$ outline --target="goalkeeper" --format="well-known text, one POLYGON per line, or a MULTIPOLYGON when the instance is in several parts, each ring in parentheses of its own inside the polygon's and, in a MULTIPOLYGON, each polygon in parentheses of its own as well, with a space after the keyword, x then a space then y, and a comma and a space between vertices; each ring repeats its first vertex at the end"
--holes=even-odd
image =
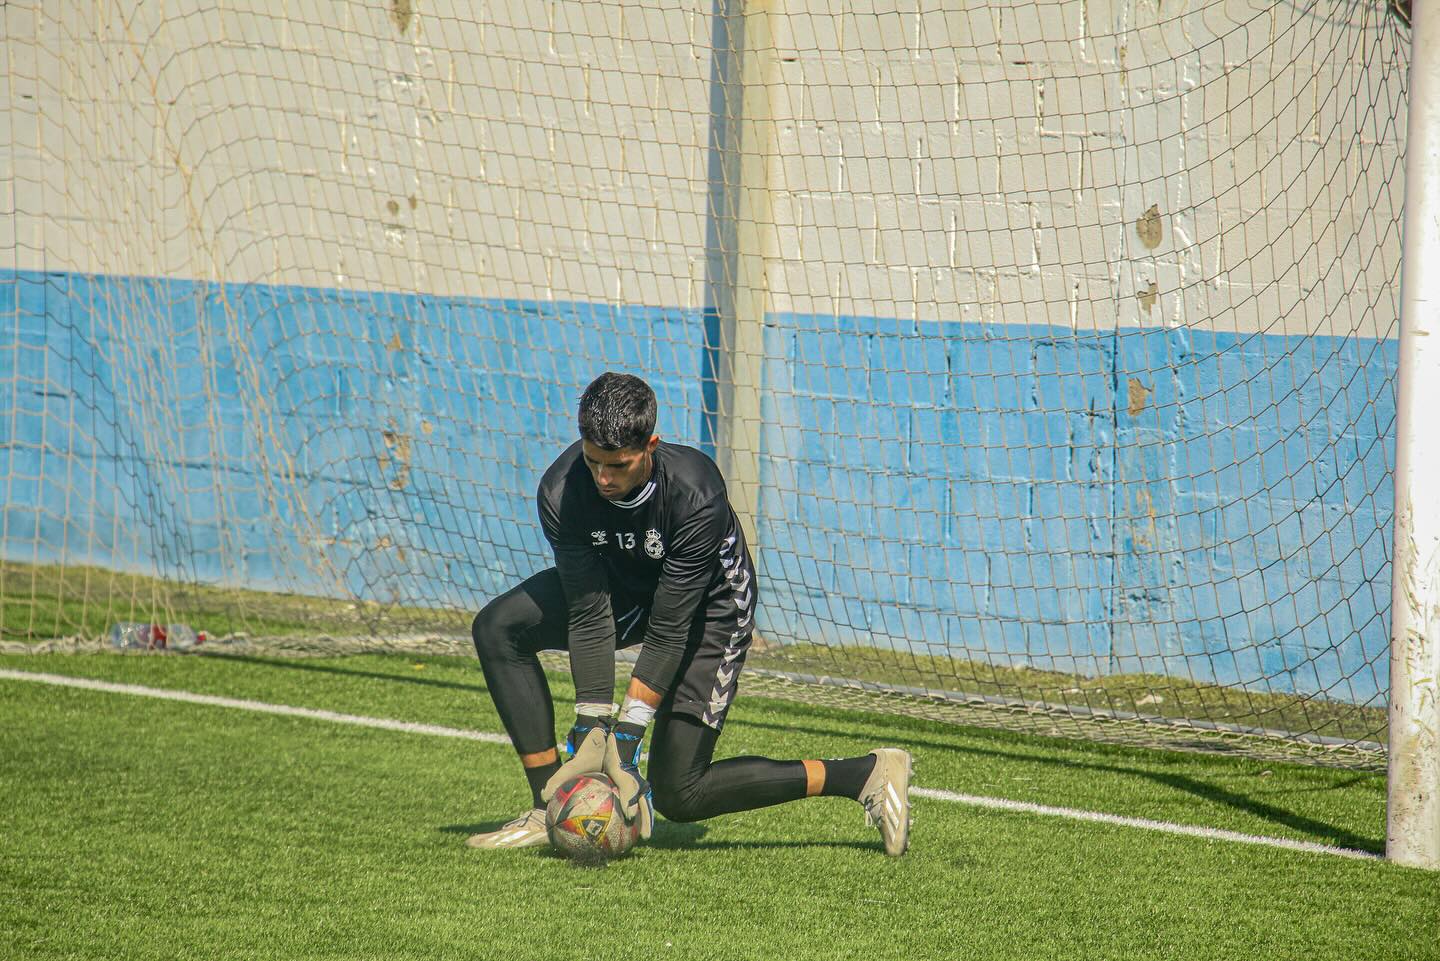
POLYGON ((862 803, 868 820, 878 825, 886 854, 903 855, 908 843, 910 755, 887 747, 854 759, 781 761, 751 756, 712 761, 752 635, 758 592, 750 554, 718 469, 706 455, 688 447, 662 443, 655 434, 656 396, 643 379, 606 372, 586 388, 579 405, 579 439, 546 472, 538 488, 539 517, 556 563, 489 603, 474 619, 473 637, 486 682, 529 781, 533 807, 496 831, 474 835, 466 843, 477 848, 517 848, 547 843, 544 807, 559 785, 575 775, 604 770, 616 781, 627 817, 639 820, 642 837, 650 835, 654 809, 674 821, 694 821, 819 795, 849 797, 862 803), (568 649, 576 691, 576 716, 567 739, 567 761, 556 750, 554 705, 537 654, 548 649, 568 649), (623 702, 615 706, 616 648, 641 645, 623 702), (647 784, 637 766, 646 731, 651 735, 647 784))

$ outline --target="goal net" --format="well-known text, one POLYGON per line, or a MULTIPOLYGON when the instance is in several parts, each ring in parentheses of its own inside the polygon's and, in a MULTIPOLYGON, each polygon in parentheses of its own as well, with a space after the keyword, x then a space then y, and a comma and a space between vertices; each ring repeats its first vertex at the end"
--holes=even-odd
POLYGON ((175 0, 162 4, 14 0, 1 6, 0 171, 0 630, 8 642, 102 638, 120 622, 187 623, 216 637, 284 638, 319 649, 412 644, 463 650, 471 616, 485 602, 551 562, 532 504, 537 477, 573 436, 582 387, 606 368, 644 375, 659 394, 662 436, 714 455, 756 545, 763 593, 748 685, 775 693, 1083 736, 1290 752, 1360 764, 1383 763, 1407 31, 1401 7, 1374 2, 795 0, 484 0, 175 0))

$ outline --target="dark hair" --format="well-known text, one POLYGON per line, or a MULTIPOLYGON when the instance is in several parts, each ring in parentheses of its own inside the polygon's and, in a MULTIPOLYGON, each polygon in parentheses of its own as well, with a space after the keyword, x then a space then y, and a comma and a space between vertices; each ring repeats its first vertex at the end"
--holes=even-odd
POLYGON ((580 401, 578 421, 580 434, 583 439, 605 450, 638 449, 645 447, 654 432, 657 410, 655 393, 645 381, 632 375, 606 372, 592 382, 585 390, 580 401))

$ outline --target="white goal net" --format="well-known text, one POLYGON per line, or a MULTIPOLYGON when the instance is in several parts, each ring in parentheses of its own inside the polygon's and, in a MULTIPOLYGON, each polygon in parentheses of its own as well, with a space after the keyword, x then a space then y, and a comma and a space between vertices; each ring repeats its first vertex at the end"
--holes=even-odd
POLYGON ((1364 765, 1383 758, 1407 25, 1383 0, 1309 3, 1248 0, 1018 0, 1014 2, 619 0, 175 0, 161 4, 14 0, 0 7, 5 85, 0 88, 0 631, 8 641, 101 637, 117 621, 191 622, 214 635, 397 638, 461 636, 482 603, 550 562, 532 505, 537 477, 572 437, 579 390, 605 368, 641 374, 658 390, 662 436, 716 456, 755 539, 763 591, 752 682, 794 696, 863 698, 883 707, 1095 736, 1300 748, 1364 765))

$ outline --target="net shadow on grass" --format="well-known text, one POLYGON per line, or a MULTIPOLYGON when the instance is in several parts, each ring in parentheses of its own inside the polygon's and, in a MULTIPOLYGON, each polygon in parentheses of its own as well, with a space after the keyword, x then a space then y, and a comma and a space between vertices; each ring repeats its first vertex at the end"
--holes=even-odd
MULTIPOLYGON (((1120 764, 1083 760, 1077 758, 972 746, 905 735, 898 738, 890 738, 907 749, 922 749, 1095 773, 1143 779, 1202 800, 1254 816, 1273 824, 1295 830, 1328 844, 1383 854, 1385 838, 1362 836, 1215 784, 1204 779, 1182 774, 1120 764)), ((751 727, 820 736, 835 736, 836 729, 803 724, 770 722, 736 718, 738 722, 751 727)), ((1338 791, 1379 775, 1355 774, 1343 782, 1307 791, 1338 791)))
MULTIPOLYGON (((774 702, 802 703, 848 711, 910 717, 977 729, 1003 730, 1025 735, 1347 769, 1384 771, 1387 759, 1385 746, 1379 742, 1265 729, 1246 724, 1156 716, 1039 701, 1023 701, 986 694, 912 688, 856 677, 806 675, 746 666, 746 691, 774 702)), ((325 636, 316 638, 276 637, 223 640, 199 654, 240 659, 276 666, 480 692, 487 690, 478 675, 474 684, 308 664, 316 655, 391 654, 418 658, 439 656, 474 657, 471 639, 464 635, 379 638, 372 636, 325 636)), ((75 653, 112 650, 104 640, 63 639, 34 645, 0 641, 2 653, 75 653)), ((546 672, 569 673, 568 659, 563 652, 541 652, 541 662, 546 672)), ((634 651, 617 651, 617 662, 633 663, 634 651)))
MULTIPOLYGON (((961 753, 1007 761, 1142 778, 1190 796, 1248 814, 1338 846, 1378 853, 1384 849, 1384 838, 1362 836, 1195 777, 1113 763, 1103 763, 1067 757, 960 745, 908 735, 898 738, 891 731, 885 737, 912 748, 961 753)), ((198 655, 264 667, 397 682, 476 694, 489 693, 482 680, 470 683, 318 664, 302 659, 227 651, 208 651, 198 655)), ((746 718, 741 723, 760 729, 834 737, 839 733, 835 728, 801 724, 768 722, 746 718)), ((845 709, 870 714, 865 703, 816 705, 786 698, 765 697, 766 702, 774 707, 791 706, 797 715, 805 712, 805 705, 828 709, 845 709)), ((1039 737, 1062 744, 1073 741, 1075 749, 1087 748, 1092 742, 1075 741, 1057 732, 1044 733, 1011 731, 1011 735, 1039 737)), ((952 719, 920 718, 955 725, 958 731, 997 733, 990 725, 967 726, 952 719)), ((1304 790, 1309 791, 1335 791, 1361 783, 1367 775, 1358 774, 1341 783, 1304 790)), ((1121 746, 1163 750, 1177 747, 1172 743, 1121 746)), ((484 828, 457 826, 452 829, 477 833, 484 828)), ((1291 763, 1304 763, 1304 759, 1284 758, 1291 763)), ((546 667, 553 670, 559 665, 547 662, 546 667)), ((1215 754, 1212 743, 1206 753, 1215 754)), ((1247 757, 1253 763, 1261 758, 1247 757)))
POLYGON ((1360 770, 1383 770, 1387 761, 1383 743, 1324 737, 1296 736, 1288 732, 1204 721, 1095 710, 1083 707, 1019 701, 947 691, 922 691, 860 680, 780 673, 759 668, 747 671, 750 693, 768 698, 847 710, 905 716, 974 728, 988 728, 1036 736, 1138 747, 1360 770))
MULTIPOLYGON (((480 679, 474 684, 432 678, 365 670, 318 664, 302 659, 292 659, 244 654, 233 652, 208 651, 198 655, 205 657, 257 666, 317 673, 353 678, 364 678, 437 688, 463 691, 474 694, 488 694, 488 690, 480 679)), ((478 679, 479 671, 478 662, 475 666, 478 679)))

